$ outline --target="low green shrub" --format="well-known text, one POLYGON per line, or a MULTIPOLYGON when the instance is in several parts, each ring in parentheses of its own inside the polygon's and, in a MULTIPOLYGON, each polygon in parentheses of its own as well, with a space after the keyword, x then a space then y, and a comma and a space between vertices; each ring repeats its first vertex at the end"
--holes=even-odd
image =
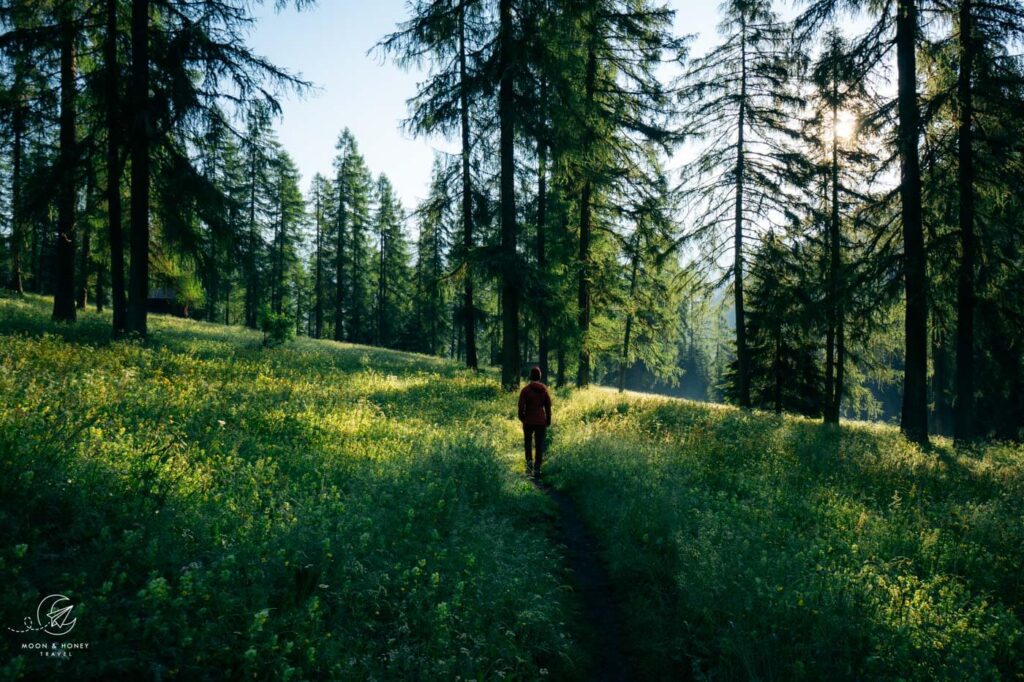
POLYGON ((263 333, 263 345, 267 347, 275 347, 283 345, 295 337, 295 320, 289 315, 285 313, 275 313, 267 305, 260 309, 258 317, 258 324, 263 333))

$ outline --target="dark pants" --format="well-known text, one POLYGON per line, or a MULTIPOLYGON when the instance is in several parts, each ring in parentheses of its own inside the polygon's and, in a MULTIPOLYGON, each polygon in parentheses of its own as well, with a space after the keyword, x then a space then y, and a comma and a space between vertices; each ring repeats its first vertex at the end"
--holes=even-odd
POLYGON ((538 426, 523 424, 526 463, 527 467, 536 473, 540 471, 545 448, 546 430, 546 426, 538 426), (534 440, 535 442, 535 454, 532 452, 534 440))

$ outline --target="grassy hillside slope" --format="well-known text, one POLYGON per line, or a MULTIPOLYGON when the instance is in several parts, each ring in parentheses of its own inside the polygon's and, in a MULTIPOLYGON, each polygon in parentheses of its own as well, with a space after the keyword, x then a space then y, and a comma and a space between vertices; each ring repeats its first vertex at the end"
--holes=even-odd
POLYGON ((591 392, 576 396, 561 417, 564 423, 552 464, 554 482, 577 500, 604 548, 611 576, 625 597, 625 626, 645 679, 681 679, 693 673, 697 679, 832 680, 861 679, 958 680, 1024 679, 1024 448, 995 445, 960 454, 941 442, 925 454, 889 426, 857 424, 827 430, 819 422, 665 399, 591 392))
MULTIPOLYGON (((35 676, 55 668, 92 677, 311 679, 529 679, 586 677, 584 626, 559 547, 552 540, 552 505, 522 478, 514 399, 500 392, 495 380, 431 358, 303 339, 280 349, 262 350, 256 333, 155 316, 149 344, 110 343, 106 318, 88 312, 73 329, 48 323, 48 300, 0 300, 0 615, 6 625, 18 625, 46 593, 62 592, 78 605, 74 637, 91 648, 59 663, 16 650, 20 635, 7 633, 0 677, 35 676)), ((558 392, 547 475, 577 503, 598 539, 622 604, 627 645, 643 678, 783 679, 787 678, 1024 679, 1024 450, 997 445, 962 454, 942 445, 924 454, 887 427, 854 425, 831 431, 808 421, 593 389, 558 392)))
MULTIPOLYGON (((59 591, 81 606, 72 639, 92 644, 63 665, 80 676, 182 679, 258 678, 432 679, 572 676, 579 662, 571 628, 573 611, 559 553, 547 537, 546 502, 509 465, 514 428, 496 382, 429 358, 302 339, 280 350, 262 350, 257 333, 154 316, 152 344, 108 343, 107 321, 89 313, 71 330, 46 323, 48 301, 30 298, 26 302, 0 301, 0 572, 3 624, 19 625, 44 595, 59 591)), ((54 661, 16 652, 12 640, 0 660, 0 679, 53 669, 54 661)))

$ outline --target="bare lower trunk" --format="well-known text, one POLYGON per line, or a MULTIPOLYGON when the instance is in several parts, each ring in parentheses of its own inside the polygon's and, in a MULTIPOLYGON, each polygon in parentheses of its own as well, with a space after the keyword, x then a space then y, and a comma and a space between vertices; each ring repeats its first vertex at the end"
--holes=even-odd
POLYGON ((974 209, 973 118, 973 95, 971 81, 975 51, 973 36, 972 0, 962 0, 960 12, 960 71, 958 79, 959 110, 958 114, 959 202, 959 228, 961 247, 961 259, 958 276, 956 358, 956 399, 954 436, 957 441, 968 441, 975 436, 974 361, 975 257, 974 209))
POLYGON ((513 41, 512 0, 500 0, 499 7, 499 59, 500 79, 499 90, 500 160, 501 247, 503 261, 501 290, 502 308, 502 386, 507 390, 518 388, 520 376, 518 330, 518 280, 516 264, 516 246, 518 231, 516 222, 514 138, 515 133, 514 70, 515 62, 513 41))
POLYGON ((124 275, 124 242, 122 224, 121 180, 123 169, 121 154, 122 142, 119 87, 118 82, 119 67, 117 57, 118 18, 117 14, 118 0, 106 0, 106 33, 104 37, 104 57, 106 73, 106 120, 107 138, 106 161, 106 189, 110 259, 112 323, 114 337, 122 336, 126 329, 127 306, 124 275))
POLYGON ((908 439, 921 444, 928 443, 927 404, 927 286, 922 217, 920 165, 918 152, 919 120, 916 85, 916 65, 917 11, 915 0, 897 0, 896 35, 898 86, 899 140, 901 163, 901 180, 900 189, 903 230, 905 293, 905 363, 901 428, 908 439))
POLYGON ((130 85, 132 109, 131 163, 130 242, 131 259, 129 273, 127 327, 129 333, 145 337, 147 332, 148 264, 149 232, 149 115, 149 0, 132 0, 132 64, 130 85))
MULTIPOLYGON (((579 268, 578 281, 578 322, 580 345, 576 385, 581 388, 589 385, 591 378, 591 360, 589 334, 591 315, 590 282, 590 244, 592 224, 592 184, 589 177, 584 182, 580 202, 580 225, 578 263, 579 268)), ((596 86, 596 52, 592 37, 588 51, 585 86, 586 104, 588 112, 593 105, 596 86)))
POLYGON ((840 309, 839 300, 839 271, 841 263, 841 245, 840 224, 838 136, 836 132, 838 125, 838 74, 833 73, 832 133, 830 175, 831 191, 829 229, 827 241, 829 252, 827 322, 826 359, 826 381, 824 419, 825 423, 838 424, 841 399, 841 390, 838 386, 837 346, 840 342, 838 338, 840 309))
POLYGON ((559 339, 556 352, 557 371, 556 372, 556 387, 561 388, 565 386, 566 382, 566 354, 564 342, 560 337, 559 339))
MULTIPOLYGON (((12 272, 8 288, 19 294, 24 292, 22 268, 22 253, 24 246, 23 208, 21 197, 23 144, 25 109, 20 83, 20 78, 16 75, 15 95, 16 99, 12 116, 12 131, 13 135, 11 181, 11 230, 12 272)), ((20 64, 15 64, 15 68, 20 70, 20 64)))
POLYGON ((462 187, 463 257, 466 261, 463 298, 463 317, 466 367, 477 369, 478 365, 476 334, 476 316, 474 296, 473 269, 470 265, 474 239, 474 230, 472 208, 472 184, 470 172, 471 142, 466 54, 465 21, 466 3, 462 2, 459 12, 459 58, 460 80, 460 114, 462 187))
MULTIPOLYGON (((633 318, 632 310, 627 313, 625 325, 623 344, 619 364, 619 381, 618 388, 620 393, 624 391, 626 370, 629 360, 629 356, 633 318)), ((639 261, 639 255, 634 247, 634 252, 632 256, 632 266, 629 291, 629 302, 632 303, 635 297, 638 273, 639 261)))
POLYGON ((107 272, 105 267, 102 263, 98 263, 96 270, 96 280, 94 294, 94 299, 97 312, 102 312, 104 309, 106 293, 106 284, 107 272))
POLYGON ((53 320, 63 322, 74 322, 76 318, 74 291, 75 282, 74 273, 75 238, 76 218, 75 214, 77 157, 75 95, 76 64, 75 45, 75 26, 72 18, 65 13, 61 20, 60 35, 60 81, 61 85, 59 127, 60 148, 58 165, 60 170, 57 204, 58 208, 58 221, 54 294, 53 320))
MULTIPOLYGON (((546 234, 547 230, 547 141, 543 139, 546 134, 546 115, 545 110, 547 91, 546 79, 541 81, 542 116, 543 120, 541 138, 538 142, 538 187, 537 210, 537 237, 536 248, 537 266, 542 278, 547 274, 546 234)), ((538 363, 546 382, 549 371, 549 325, 546 292, 542 292, 538 311, 538 363)))
POLYGON ((76 294, 76 308, 80 310, 85 310, 88 299, 88 281, 90 273, 90 265, 91 231, 86 228, 83 232, 82 244, 79 254, 79 261, 78 276, 79 282, 76 294))
POLYGON ((734 225, 734 300, 736 323, 736 344, 737 366, 736 383, 737 403, 744 408, 751 407, 749 357, 747 345, 744 302, 743 221, 744 217, 745 143, 744 139, 746 110, 746 26, 745 21, 741 29, 741 73, 736 166, 735 170, 736 186, 734 225))
POLYGON ((322 337, 323 315, 322 288, 322 236, 321 221, 322 217, 320 189, 318 187, 315 199, 315 246, 316 250, 315 259, 314 328, 314 337, 318 339, 322 337))
MULTIPOLYGON (((343 178, 339 172, 338 181, 338 211, 336 225, 335 275, 336 281, 334 309, 335 324, 334 333, 334 340, 341 341, 345 339, 344 314, 345 292, 345 274, 344 270, 345 248, 344 234, 346 218, 344 184, 343 178)), ((355 277, 355 270, 353 269, 353 277, 355 277)))

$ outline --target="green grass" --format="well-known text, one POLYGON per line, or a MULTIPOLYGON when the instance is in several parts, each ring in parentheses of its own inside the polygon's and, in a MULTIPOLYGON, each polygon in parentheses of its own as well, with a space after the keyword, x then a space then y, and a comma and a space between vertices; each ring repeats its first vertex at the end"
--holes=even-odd
POLYGON ((551 463, 555 481, 577 500, 604 548, 612 579, 624 592, 626 629, 645 679, 676 678, 691 673, 712 679, 873 679, 948 680, 1024 679, 1024 451, 1018 446, 993 446, 962 454, 941 442, 928 454, 911 445, 889 426, 856 424, 830 430, 810 420, 744 412, 719 406, 593 391, 576 397, 563 419, 558 450, 551 463))
MULTIPOLYGON (((0 301, 0 407, 0 527, 6 540, 0 548, 0 609, 6 624, 19 625, 46 593, 61 592, 79 605, 73 639, 92 643, 89 650, 64 663, 80 677, 149 677, 158 667, 164 678, 347 679, 485 679, 577 676, 583 662, 574 643, 574 611, 560 554, 547 537, 549 506, 511 467, 513 424, 494 381, 429 358, 309 340, 272 350, 261 350, 257 333, 154 316, 151 345, 107 342, 106 320, 90 313, 71 330, 47 323, 47 300, 0 301)), ((0 677, 39 676, 55 664, 31 654, 2 657, 0 677)))
MULTIPOLYGON (((0 300, 0 626, 18 626, 46 593, 61 592, 77 604, 73 640, 90 642, 90 650, 57 662, 16 650, 18 637, 7 633, 0 678, 35 678, 58 671, 91 678, 248 679, 562 679, 587 677, 585 626, 552 531, 553 505, 523 480, 513 398, 500 392, 494 377, 431 358, 303 338, 279 349, 262 349, 256 332, 154 316, 148 344, 109 342, 109 318, 88 312, 74 328, 48 323, 49 300, 31 297, 0 300)), ((1004 444, 958 453, 943 443, 924 454, 889 427, 855 424, 834 431, 804 420, 594 389, 558 392, 547 474, 576 500, 599 541, 624 609, 626 644, 645 679, 673 679, 692 673, 712 679, 1024 679, 1024 449, 1004 444)))

